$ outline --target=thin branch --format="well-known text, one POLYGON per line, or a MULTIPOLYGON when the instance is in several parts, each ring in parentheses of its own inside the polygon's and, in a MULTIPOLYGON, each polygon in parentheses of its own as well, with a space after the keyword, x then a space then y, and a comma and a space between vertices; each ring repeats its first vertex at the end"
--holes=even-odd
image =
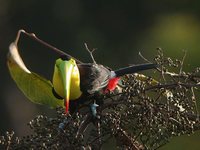
POLYGON ((200 84, 192 84, 178 83, 173 83, 169 84, 161 84, 149 87, 144 90, 150 90, 164 88, 171 88, 179 86, 183 86, 187 88, 196 87, 200 87, 200 84))
POLYGON ((76 137, 77 139, 79 135, 84 133, 86 129, 91 122, 92 117, 91 114, 88 113, 85 117, 83 121, 82 121, 80 126, 77 132, 76 137))
POLYGON ((195 88, 191 87, 192 97, 193 102, 194 102, 197 116, 197 121, 199 121, 199 113, 197 105, 196 98, 194 91, 194 89, 195 88))
POLYGON ((140 57, 144 60, 149 63, 153 63, 151 62, 142 55, 140 51, 139 53, 138 53, 140 57))
POLYGON ((86 43, 84 43, 86 49, 89 53, 92 59, 94 64, 97 64, 93 56, 93 53, 96 49, 95 48, 91 50, 89 49, 86 43))
POLYGON ((126 141, 123 141, 125 145, 126 142, 128 145, 127 146, 131 147, 132 150, 143 150, 144 149, 143 145, 139 144, 139 142, 135 140, 135 139, 128 135, 128 133, 124 130, 122 128, 116 127, 117 130, 116 137, 120 138, 119 137, 121 138, 117 140, 122 140, 122 139, 126 141))
POLYGON ((187 52, 188 51, 184 50, 184 55, 182 59, 180 69, 179 74, 182 74, 183 65, 186 57, 187 52))
POLYGON ((104 134, 99 135, 90 142, 88 144, 90 145, 98 140, 106 135, 111 134, 111 131, 107 131, 109 132, 105 132, 104 134))
POLYGON ((47 47, 51 49, 60 55, 64 55, 70 58, 72 58, 78 63, 82 63, 81 61, 68 54, 57 48, 44 41, 39 38, 33 33, 29 33, 22 29, 20 30, 19 30, 15 40, 15 44, 17 45, 21 35, 21 33, 23 33, 32 39, 47 47))

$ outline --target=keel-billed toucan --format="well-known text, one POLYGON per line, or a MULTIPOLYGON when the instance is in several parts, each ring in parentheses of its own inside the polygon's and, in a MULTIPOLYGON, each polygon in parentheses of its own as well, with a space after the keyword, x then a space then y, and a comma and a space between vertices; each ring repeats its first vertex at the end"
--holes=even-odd
MULTIPOLYGON (((148 69, 156 68, 156 65, 151 63, 132 66, 113 71, 102 65, 97 64, 94 59, 91 52, 90 53, 93 59, 93 63, 83 63, 64 52, 37 38, 35 34, 29 33, 23 30, 19 30, 16 38, 15 42, 11 43, 9 47, 8 58, 7 64, 11 75, 17 85, 22 91, 32 102, 40 104, 47 105, 54 108, 59 106, 63 107, 65 104, 66 112, 68 112, 70 100, 83 100, 83 97, 89 95, 102 91, 105 92, 114 90, 117 84, 120 77, 126 74, 129 74, 148 69), (25 65, 22 59, 19 54, 17 45, 20 37, 21 33, 25 34, 44 45, 50 48, 56 52, 62 57, 56 60, 53 77, 53 83, 28 69, 25 65), (58 99, 65 99, 64 103, 58 99)), ((88 49, 87 46, 86 44, 86 49, 88 49)))
POLYGON ((76 64, 76 62, 74 59, 66 57, 62 57, 58 59, 57 58, 55 65, 53 77, 53 92, 56 97, 60 97, 65 100, 66 112, 68 112, 69 106, 69 101, 71 100, 75 100, 79 99, 82 95, 87 94, 94 94, 95 92, 104 91, 110 90, 110 91, 114 90, 118 82, 120 76, 127 74, 133 73, 144 70, 151 69, 156 67, 156 65, 151 63, 138 65, 127 67, 114 71, 112 71, 106 67, 103 67, 105 66, 94 63, 82 63, 76 64))

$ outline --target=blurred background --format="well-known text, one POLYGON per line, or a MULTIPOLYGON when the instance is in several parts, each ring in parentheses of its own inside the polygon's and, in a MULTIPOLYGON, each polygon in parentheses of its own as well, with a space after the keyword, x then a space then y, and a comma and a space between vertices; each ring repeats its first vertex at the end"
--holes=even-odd
MULTIPOLYGON (((45 107, 36 105, 27 100, 20 90, 16 86, 9 74, 6 64, 6 56, 9 44, 15 39, 16 34, 19 29, 24 29, 29 32, 34 32, 37 36, 46 41, 85 62, 91 62, 89 55, 85 49, 84 42, 88 44, 90 48, 98 48, 95 52, 94 56, 97 62, 115 69, 130 64, 135 64, 144 62, 138 55, 139 50, 149 61, 155 56, 157 47, 161 47, 165 54, 173 58, 182 58, 184 49, 188 51, 184 69, 189 71, 200 65, 199 61, 200 47, 200 1, 196 0, 153 0, 149 1, 141 0, 122 1, 118 0, 103 0, 99 1, 95 0, 87 0, 83 1, 79 0, 42 0, 20 0, 16 1, 12 0, 0 0, 0 86, 0 135, 4 134, 4 132, 14 130, 19 137, 30 133, 27 123, 38 114, 53 115, 52 111, 45 107)), ((56 53, 50 50, 29 38, 23 35, 20 40, 19 47, 20 53, 28 68, 35 72, 41 74, 51 80, 52 76, 55 59, 58 57, 56 53)), ((163 150, 172 149, 178 149, 185 150, 189 149, 198 150, 200 146, 200 132, 196 132, 195 135, 173 138, 169 144, 161 148, 163 150)))

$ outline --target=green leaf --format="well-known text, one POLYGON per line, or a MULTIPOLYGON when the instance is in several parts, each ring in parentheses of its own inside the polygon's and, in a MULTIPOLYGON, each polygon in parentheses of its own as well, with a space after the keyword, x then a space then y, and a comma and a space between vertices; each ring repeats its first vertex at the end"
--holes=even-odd
POLYGON ((55 97, 52 92, 52 84, 51 82, 35 73, 28 70, 18 52, 18 49, 15 43, 11 43, 9 49, 8 57, 7 62, 10 73, 13 79, 16 83, 17 85, 25 95, 25 96, 33 102, 39 104, 47 105, 53 108, 60 106, 64 107, 64 101, 56 98, 55 97))

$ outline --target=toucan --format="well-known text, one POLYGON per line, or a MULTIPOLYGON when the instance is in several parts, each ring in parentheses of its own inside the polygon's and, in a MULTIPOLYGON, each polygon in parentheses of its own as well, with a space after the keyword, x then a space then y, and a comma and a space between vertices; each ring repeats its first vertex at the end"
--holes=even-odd
POLYGON ((72 58, 70 58, 63 56, 56 60, 54 69, 53 80, 53 92, 56 97, 65 100, 66 112, 67 114, 69 110, 69 102, 75 100, 79 99, 81 96, 90 94, 89 95, 99 92, 113 91, 116 87, 121 76, 128 74, 134 73, 145 70, 149 69, 156 68, 156 65, 152 63, 143 64, 130 66, 113 71, 109 69, 109 68, 99 64, 93 63, 76 63, 76 61, 72 58))
POLYGON ((51 107, 63 106, 63 102, 61 102, 57 99, 64 99, 64 104, 66 108, 66 113, 70 112, 69 111, 69 101, 81 100, 85 96, 94 94, 98 92, 102 92, 113 91, 116 87, 119 81, 120 77, 124 75, 138 72, 144 70, 155 68, 158 66, 152 63, 143 64, 131 66, 119 69, 114 71, 102 65, 96 63, 93 57, 92 53, 94 50, 90 51, 85 43, 86 48, 90 54, 92 59, 93 59, 93 63, 83 63, 77 59, 51 45, 40 39, 33 33, 29 33, 23 30, 19 30, 16 38, 15 42, 11 43, 9 48, 8 59, 7 63, 12 77, 19 87, 23 92, 31 101, 35 103, 48 105, 51 107), (17 46, 21 33, 23 33, 42 44, 57 52, 61 56, 56 60, 55 64, 52 83, 46 79, 39 75, 35 73, 28 70, 18 52, 17 46))

